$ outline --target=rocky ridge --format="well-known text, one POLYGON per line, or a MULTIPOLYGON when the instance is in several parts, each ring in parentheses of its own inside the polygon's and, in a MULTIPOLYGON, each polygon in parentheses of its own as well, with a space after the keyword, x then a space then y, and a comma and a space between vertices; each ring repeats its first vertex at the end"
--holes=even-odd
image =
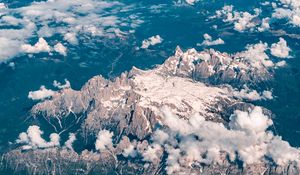
MULTIPOLYGON (((21 146, 3 155, 3 164, 13 169, 24 171, 30 174, 96 174, 100 172, 104 174, 167 174, 171 172, 179 174, 298 174, 299 168, 297 163, 293 162, 283 165, 277 165, 270 160, 264 159, 255 163, 242 165, 237 161, 232 161, 226 152, 220 152, 220 160, 207 163, 195 161, 191 164, 180 163, 181 167, 175 171, 171 171, 166 166, 170 160, 167 155, 171 155, 169 148, 154 144, 153 137, 155 131, 164 129, 168 130, 162 108, 167 108, 169 112, 185 120, 189 120, 196 114, 203 117, 207 121, 220 124, 228 129, 233 111, 250 111, 254 109, 254 105, 242 101, 233 96, 228 84, 234 87, 238 87, 243 84, 255 85, 261 83, 268 82, 272 77, 273 70, 265 66, 254 67, 248 62, 237 55, 230 55, 213 50, 198 52, 193 49, 184 52, 178 47, 174 55, 168 59, 162 64, 151 70, 142 70, 134 68, 129 72, 123 73, 112 82, 100 76, 96 76, 91 79, 78 91, 68 88, 62 89, 51 98, 37 104, 32 108, 31 113, 35 120, 45 121, 52 126, 54 131, 61 134, 67 133, 75 128, 77 133, 86 145, 94 144, 100 130, 107 130, 113 133, 113 145, 104 150, 97 151, 93 149, 76 152, 72 149, 68 149, 64 147, 56 147, 41 149, 23 150, 21 146), (135 156, 123 153, 130 147, 134 147, 135 156), (150 161, 144 157, 150 153, 157 155, 150 161)), ((264 115, 271 117, 271 112, 266 109, 261 109, 264 115)))

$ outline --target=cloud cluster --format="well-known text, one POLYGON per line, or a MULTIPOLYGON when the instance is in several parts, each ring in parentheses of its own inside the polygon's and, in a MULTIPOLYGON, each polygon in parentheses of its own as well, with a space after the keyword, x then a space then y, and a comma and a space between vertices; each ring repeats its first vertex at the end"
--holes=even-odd
POLYGON ((59 82, 56 80, 53 81, 53 86, 59 89, 64 89, 71 88, 71 84, 67 79, 63 80, 65 81, 65 84, 63 84, 59 82))
POLYGON ((198 46, 202 46, 202 45, 206 46, 210 46, 217 45, 225 44, 225 42, 220 38, 219 38, 215 40, 214 41, 210 35, 206 33, 206 34, 203 35, 204 39, 205 39, 201 44, 197 44, 198 46))
MULTIPOLYGON (((42 137, 43 133, 39 126, 35 125, 31 125, 33 126, 29 126, 26 132, 24 132, 20 133, 18 138, 16 141, 17 144, 21 144, 22 146, 22 150, 37 149, 41 149, 55 147, 60 147, 60 135, 56 133, 54 133, 50 134, 49 139, 49 141, 46 140, 42 137)), ((73 144, 76 139, 76 135, 73 133, 69 133, 69 137, 68 140, 65 141, 63 148, 70 149, 68 150, 73 150, 73 144)))
POLYGON ((241 32, 248 30, 253 31, 255 30, 260 31, 264 31, 270 28, 269 23, 270 18, 263 18, 260 22, 254 19, 258 18, 261 13, 261 10, 257 8, 254 9, 254 13, 252 14, 248 12, 240 12, 232 9, 235 8, 231 5, 225 5, 221 10, 217 10, 216 12, 216 16, 215 17, 219 18, 223 18, 223 21, 226 22, 233 23, 234 27, 235 30, 241 32))
MULTIPOLYGON (((51 40, 51 37, 58 36, 70 44, 78 44, 78 40, 80 36, 97 37, 111 38, 122 37, 134 32, 134 29, 139 26, 142 22, 132 11, 134 10, 135 6, 127 6, 117 1, 108 1, 86 0, 76 1, 54 0, 46 0, 48 1, 34 2, 27 6, 11 9, 5 7, 5 4, 1 3, 1 8, 6 8, 1 13, 0 21, 1 25, 0 34, 0 62, 5 62, 18 55, 24 53, 37 53, 43 51, 49 51, 49 47, 43 38, 47 38, 47 40, 51 40), (26 43, 35 38, 40 38, 39 42, 32 46, 26 43)), ((55 51, 63 55, 66 55, 66 48, 58 43, 54 48, 55 51)))
POLYGON ((102 130, 100 131, 99 131, 95 145, 96 150, 101 151, 99 152, 104 151, 108 149, 111 149, 113 147, 112 136, 113 138, 113 133, 107 130, 102 130))
POLYGON ((55 49, 53 50, 60 54, 64 56, 67 56, 67 49, 63 44, 59 43, 57 43, 54 47, 53 49, 55 49))
POLYGON ((288 19, 290 23, 298 27, 300 27, 300 2, 297 0, 280 0, 280 7, 274 6, 274 12, 272 15, 273 18, 284 19, 282 18, 288 19))
POLYGON ((154 35, 156 36, 152 36, 147 39, 143 40, 141 48, 146 49, 150 46, 153 46, 159 44, 163 42, 163 39, 158 35, 154 35))
POLYGON ((287 46, 287 42, 282 38, 280 38, 278 43, 276 43, 272 44, 270 50, 271 50, 271 54, 274 56, 281 58, 288 58, 289 56, 289 52, 292 50, 287 46))
POLYGON ((34 45, 33 46, 29 44, 25 44, 21 46, 21 50, 26 53, 35 53, 46 52, 50 52, 51 50, 51 49, 47 42, 44 38, 39 38, 38 42, 34 45))
MULTIPOLYGON (((190 119, 186 120, 172 114, 167 108, 163 109, 163 122, 167 129, 156 131, 162 135, 162 139, 157 138, 157 133, 154 137, 154 141, 153 145, 159 144, 168 154, 166 165, 167 174, 179 174, 185 172, 185 168, 189 168, 195 164, 203 163, 206 164, 210 164, 214 162, 222 161, 222 152, 227 154, 232 161, 238 159, 244 162, 244 165, 249 164, 258 163, 264 160, 270 159, 279 165, 285 165, 293 161, 300 163, 300 151, 297 149, 292 147, 278 136, 274 136, 272 132, 267 130, 272 124, 272 120, 267 116, 263 114, 262 108, 256 106, 254 109, 247 111, 241 111, 237 110, 230 118, 229 129, 222 124, 210 121, 206 121, 203 117, 196 115, 192 116, 190 119), (281 154, 284 152, 288 154, 281 154)), ((153 147, 151 151, 153 155, 156 155, 153 147)))
POLYGON ((199 1, 197 0, 185 0, 187 4, 188 2, 189 5, 193 5, 197 2, 199 1))
POLYGON ((280 38, 278 43, 273 43, 270 48, 267 43, 264 43, 260 42, 256 44, 247 45, 245 51, 241 52, 235 54, 236 57, 242 58, 248 61, 251 65, 251 66, 259 68, 262 66, 267 67, 277 67, 284 66, 285 62, 280 61, 276 62, 270 59, 270 58, 266 52, 270 50, 272 55, 276 57, 283 58, 287 58, 291 56, 289 54, 291 50, 287 45, 286 41, 282 38, 280 38))
POLYGON ((212 17, 223 18, 224 22, 234 23, 234 29, 240 32, 248 30, 252 31, 256 31, 261 32, 271 29, 270 22, 279 19, 287 19, 289 23, 296 27, 300 27, 300 4, 298 0, 280 0, 273 3, 267 1, 263 3, 260 3, 264 6, 268 6, 271 5, 274 11, 273 11, 272 15, 268 15, 264 17, 261 16, 261 9, 255 8, 253 13, 236 11, 232 5, 225 5, 221 10, 217 10, 216 15, 212 17))
POLYGON ((251 101, 264 100, 272 100, 274 98, 271 91, 265 90, 261 93, 260 93, 255 90, 253 90, 249 88, 245 85, 243 89, 239 90, 236 89, 232 90, 233 96, 240 99, 243 99, 251 101))
POLYGON ((55 147, 60 145, 60 137, 58 134, 54 133, 53 132, 50 136, 50 140, 49 142, 42 138, 43 131, 41 131, 39 126, 33 125, 31 127, 30 125, 27 131, 28 132, 23 132, 19 134, 19 137, 16 142, 20 144, 26 144, 22 146, 22 149, 25 150, 31 149, 44 148, 55 147))
POLYGON ((28 98, 34 100, 43 100, 47 98, 49 98, 55 95, 56 93, 55 91, 47 89, 46 88, 45 86, 41 86, 39 90, 35 91, 30 91, 28 95, 28 98))
POLYGON ((3 3, 0 3, 0 9, 5 9, 6 7, 7 6, 3 3))
MULTIPOLYGON (((42 100, 53 97, 56 93, 57 95, 57 91, 51 90, 52 89, 48 89, 43 85, 42 85, 39 90, 34 91, 30 91, 28 95, 28 98, 34 100, 42 100)), ((63 84, 55 80, 53 82, 53 86, 59 89, 64 89, 71 88, 71 86, 70 82, 66 79, 65 80, 65 84, 63 84)))
POLYGON ((27 44, 23 44, 21 47, 21 51, 25 53, 29 53, 34 54, 44 52, 51 53, 49 52, 54 51, 64 56, 67 56, 67 48, 61 43, 60 42, 55 45, 54 46, 53 48, 50 46, 44 38, 39 38, 38 42, 37 43, 33 45, 27 44))

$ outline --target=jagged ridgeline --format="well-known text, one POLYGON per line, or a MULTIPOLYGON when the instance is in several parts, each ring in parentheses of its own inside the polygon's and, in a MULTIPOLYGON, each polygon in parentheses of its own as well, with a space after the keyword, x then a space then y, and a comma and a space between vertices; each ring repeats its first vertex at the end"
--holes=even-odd
POLYGON ((169 58, 162 64, 153 69, 146 71, 134 68, 129 72, 125 72, 112 81, 105 79, 101 76, 92 77, 78 92, 68 87, 63 88, 50 98, 36 104, 31 111, 32 119, 36 122, 51 127, 54 132, 50 136, 50 141, 43 140, 41 128, 34 125, 29 127, 27 132, 21 133, 13 149, 3 155, 2 168, 12 170, 17 173, 38 174, 299 174, 299 150, 292 147, 272 132, 271 112, 265 108, 259 107, 236 97, 236 89, 242 88, 245 83, 249 87, 253 88, 260 84, 268 84, 271 80, 275 68, 269 64, 272 60, 252 60, 247 58, 247 51, 231 55, 213 50, 206 50, 201 52, 191 49, 184 52, 178 46, 175 55, 169 58), (68 138, 61 137, 70 134, 68 138))

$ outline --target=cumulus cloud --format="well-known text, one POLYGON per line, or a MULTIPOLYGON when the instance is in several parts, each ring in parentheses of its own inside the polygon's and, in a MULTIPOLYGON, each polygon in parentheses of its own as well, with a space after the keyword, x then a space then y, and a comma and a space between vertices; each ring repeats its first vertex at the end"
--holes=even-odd
POLYGON ((21 46, 22 51, 24 51, 26 53, 36 53, 45 52, 49 52, 51 51, 51 47, 48 45, 47 41, 43 38, 39 38, 38 42, 34 45, 33 46, 29 44, 25 44, 21 46))
MULTIPOLYGON (((43 100, 49 98, 50 98, 56 94, 57 92, 53 90, 49 89, 48 89, 43 85, 42 85, 39 90, 35 91, 30 91, 28 95, 28 98, 34 100, 43 100)), ((66 89, 71 88, 71 86, 70 82, 66 79, 65 80, 65 84, 63 84, 55 80, 53 82, 53 86, 59 89, 66 89)))
POLYGON ((78 40, 76 36, 76 33, 69 33, 71 32, 67 33, 64 35, 64 40, 68 41, 70 44, 77 45, 78 44, 78 40))
MULTIPOLYGON (((120 37, 120 32, 122 36, 131 34, 143 21, 134 12, 135 6, 127 6, 117 1, 106 1, 88 0, 76 1, 54 0, 46 0, 48 1, 34 2, 26 6, 10 9, 11 8, 6 8, 4 3, 1 3, 1 9, 4 8, 6 9, 1 11, 0 48, 0 62, 4 62, 20 54, 27 53, 49 52, 50 49, 47 45, 41 38, 46 37, 50 43, 54 35, 58 36, 62 36, 64 40, 71 44, 78 44, 78 39, 80 36, 97 37, 102 37, 105 39, 120 37), (38 45, 29 45, 30 40, 37 38, 35 37, 39 37, 41 41, 36 44, 38 45), (15 28, 11 28, 11 25, 18 26, 15 28)), ((61 54, 65 55, 64 49, 60 49, 63 47, 57 47, 57 49, 61 54)))
POLYGON ((188 2, 189 5, 193 5, 197 2, 199 1, 197 0, 185 0, 187 4, 188 2))
POLYGON ((205 40, 200 44, 196 44, 200 46, 202 45, 207 46, 219 45, 224 44, 226 43, 220 38, 219 38, 215 40, 214 41, 210 35, 206 33, 206 34, 203 35, 203 36, 205 40))
POLYGON ((270 60, 268 54, 267 56, 266 52, 268 49, 268 45, 269 44, 260 42, 260 43, 249 45, 246 46, 246 51, 240 53, 240 56, 243 57, 248 60, 253 67, 259 67, 262 65, 266 67, 270 67, 274 66, 274 63, 270 60))
POLYGON ((130 143, 128 147, 124 149, 122 155, 125 157, 136 157, 137 153, 135 149, 135 146, 134 145, 130 143))
POLYGON ((55 95, 56 92, 52 90, 46 89, 46 87, 45 86, 41 86, 39 90, 35 91, 30 91, 28 95, 28 98, 34 100, 43 100, 47 98, 49 98, 55 95))
POLYGON ((153 145, 148 145, 147 149, 142 154, 144 161, 148 161, 156 164, 160 162, 161 159, 160 158, 162 155, 163 151, 162 147, 158 144, 151 144, 153 145))
POLYGON ((254 132, 254 134, 258 134, 264 132, 269 126, 273 124, 271 119, 268 118, 268 116, 264 115, 262 111, 262 108, 258 107, 255 107, 252 111, 248 112, 236 110, 238 111, 233 112, 235 113, 230 117, 230 121, 229 125, 231 129, 238 130, 240 130, 248 132, 254 132))
POLYGON ((44 139, 42 138, 43 132, 44 131, 41 131, 39 126, 33 125, 31 127, 30 125, 27 131, 28 132, 23 132, 19 134, 19 138, 15 141, 20 144, 24 144, 22 147, 22 149, 26 150, 31 149, 44 148, 55 147, 60 146, 60 137, 58 134, 54 133, 53 132, 50 136, 50 141, 48 142, 44 139))
POLYGON ((61 43, 57 43, 54 47, 54 49, 53 47, 54 51, 64 56, 67 56, 67 48, 62 44, 61 43))
POLYGON ((284 18, 288 19, 290 23, 298 27, 300 26, 300 2, 297 0, 280 0, 280 7, 274 6, 274 12, 272 15, 272 17, 280 19, 284 18))
POLYGON ((3 3, 0 3, 0 9, 5 9, 6 7, 7 6, 3 3))
POLYGON ((102 130, 100 131, 99 131, 95 145, 96 150, 100 151, 100 152, 105 150, 110 149, 113 147, 112 139, 113 135, 113 133, 107 130, 102 130))
POLYGON ((231 5, 225 5, 221 10, 217 10, 216 13, 216 17, 221 18, 223 18, 223 21, 226 22, 233 23, 234 27, 235 30, 241 32, 245 31, 246 30, 255 30, 260 25, 265 28, 261 28, 260 30, 269 28, 267 26, 268 20, 264 20, 263 22, 265 23, 261 24, 259 23, 254 20, 256 18, 260 15, 261 12, 258 8, 254 9, 254 14, 250 14, 249 12, 241 12, 233 10, 234 7, 231 5))
MULTIPOLYGON (((168 108, 163 108, 163 124, 168 127, 164 131, 168 136, 167 140, 163 142, 158 139, 151 145, 159 144, 168 154, 166 163, 167 165, 166 169, 169 174, 179 174, 189 171, 184 169, 187 168, 194 163, 201 163, 210 164, 214 162, 222 161, 222 154, 225 152, 229 157, 231 161, 238 159, 244 162, 244 165, 249 164, 258 163, 264 160, 268 160, 270 159, 279 165, 285 165, 293 161, 300 163, 300 150, 293 148, 279 137, 274 135, 268 128, 273 124, 271 119, 263 113, 262 107, 255 107, 251 110, 247 111, 236 111, 231 115, 228 128, 223 125, 223 124, 205 120, 202 116, 198 115, 191 116, 188 120, 183 119, 177 116, 172 114, 168 108), (288 154, 281 154, 286 151, 288 154)), ((154 155, 155 155, 157 151, 153 151, 153 145, 149 151, 154 155)), ((160 150, 158 146, 156 150, 160 150)))
POLYGON ((55 80, 53 82, 53 86, 59 89, 64 89, 71 88, 71 86, 70 82, 66 79, 64 80, 65 82, 65 84, 63 84, 55 80))
POLYGON ((153 36, 147 39, 143 40, 141 48, 146 49, 150 46, 152 46, 162 43, 163 39, 158 35, 154 35, 156 36, 153 36))
POLYGON ((288 58, 289 56, 289 52, 292 50, 287 46, 287 42, 282 38, 279 38, 279 42, 277 43, 272 44, 270 50, 271 50, 271 54, 274 56, 281 58, 288 58))
POLYGON ((273 99, 273 96, 271 91, 265 90, 261 93, 260 93, 255 90, 251 89, 246 86, 244 86, 244 88, 240 90, 235 89, 231 92, 233 92, 233 96, 240 99, 244 99, 252 101, 263 100, 269 100, 273 99))
POLYGON ((271 55, 273 55, 282 58, 287 58, 289 57, 289 53, 291 50, 287 45, 286 41, 282 38, 280 38, 278 43, 273 43, 270 48, 267 43, 260 42, 256 44, 250 44, 246 46, 246 50, 235 54, 235 57, 238 58, 245 60, 253 67, 259 68, 263 66, 263 67, 272 68, 281 67, 286 65, 286 61, 282 61, 276 62, 275 60, 271 60, 268 54, 267 55, 267 51, 270 51, 271 55))
POLYGON ((0 63, 3 62, 5 62, 9 60, 9 58, 13 56, 18 54, 19 50, 18 45, 19 45, 22 43, 17 40, 10 40, 9 38, 3 37, 0 36, 0 63))

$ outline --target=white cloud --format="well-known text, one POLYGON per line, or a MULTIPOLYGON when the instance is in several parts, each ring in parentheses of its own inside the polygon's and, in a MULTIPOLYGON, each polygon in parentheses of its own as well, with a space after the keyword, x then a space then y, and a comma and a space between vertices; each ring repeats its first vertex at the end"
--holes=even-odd
MULTIPOLYGON (((185 168, 194 163, 203 163, 208 164, 215 163, 222 160, 221 152, 225 152, 229 157, 231 161, 238 159, 244 162, 244 164, 251 164, 263 161, 273 160, 278 165, 286 165, 293 161, 300 163, 300 151, 297 149, 292 147, 286 142, 282 140, 278 136, 274 136, 268 129, 272 124, 272 120, 264 114, 262 108, 258 107, 254 107, 252 110, 246 111, 235 111, 233 115, 230 117, 229 128, 226 128, 223 124, 205 120, 202 116, 198 115, 191 116, 188 120, 183 119, 173 114, 166 108, 163 109, 163 124, 168 127, 163 131, 168 134, 168 138, 165 142, 157 141, 152 144, 160 144, 168 154, 167 161, 167 165, 166 169, 169 174, 179 174, 188 172, 189 170, 185 168), (287 154, 282 154, 282 152, 287 152, 287 154), (199 138, 198 140, 195 136, 199 138)), ((151 153, 155 155, 155 150, 151 153)))
POLYGON ((95 145, 97 151, 98 149, 100 152, 111 148, 113 147, 112 139, 113 135, 113 133, 107 130, 103 130, 99 131, 95 145))
POLYGON ((54 133, 53 132, 50 136, 50 141, 48 142, 42 138, 43 131, 41 131, 39 126, 33 125, 31 127, 30 125, 27 131, 28 132, 24 132, 20 133, 19 137, 16 142, 20 144, 26 144, 22 146, 22 149, 26 150, 29 149, 46 148, 51 147, 55 147, 60 146, 59 140, 60 142, 60 137, 58 134, 54 133))
POLYGON ((298 27, 300 26, 300 2, 297 0, 280 0, 281 4, 281 7, 274 6, 274 12, 272 15, 272 17, 280 19, 284 18, 288 19, 290 23, 298 27))
POLYGON ((53 86, 59 89, 62 89, 71 88, 71 86, 70 82, 66 79, 64 80, 65 82, 65 84, 61 84, 61 83, 55 80, 53 82, 53 86))
POLYGON ((51 51, 51 47, 48 45, 47 41, 43 38, 39 38, 38 42, 34 45, 33 46, 29 44, 24 44, 21 46, 21 50, 26 53, 36 53, 45 52, 49 52, 51 51))
POLYGON ((125 157, 136 157, 136 155, 137 153, 133 144, 129 144, 129 146, 123 150, 122 156, 123 155, 125 157))
POLYGON ((286 66, 286 61, 282 60, 284 61, 280 61, 276 63, 277 68, 278 67, 282 67, 286 66))
POLYGON ((78 44, 78 40, 76 36, 76 33, 66 33, 64 36, 64 40, 68 41, 70 44, 77 45, 78 44))
POLYGON ((156 36, 153 36, 145 40, 143 40, 141 48, 146 49, 150 46, 152 46, 162 43, 163 39, 158 35, 154 35, 156 36))
POLYGON ((235 54, 235 57, 243 59, 250 63, 252 67, 261 68, 262 66, 265 67, 269 68, 274 67, 280 67, 285 66, 286 62, 278 61, 280 62, 275 62, 275 60, 271 60, 266 52, 270 50, 271 54, 278 57, 284 58, 289 57, 289 53, 291 50, 287 45, 286 41, 282 38, 279 39, 281 40, 277 43, 273 43, 270 48, 267 43, 265 43, 259 42, 261 43, 247 45, 246 48, 247 50, 235 54))
POLYGON ((7 8, 5 4, 4 3, 0 3, 0 9, 4 9, 7 8))
POLYGON ((161 130, 156 130, 152 135, 152 140, 153 138, 154 142, 156 142, 160 144, 166 143, 165 142, 167 139, 168 141, 169 136, 168 134, 161 130))
POLYGON ((281 58, 288 58, 289 56, 289 52, 292 50, 287 46, 287 42, 282 38, 279 38, 279 42, 277 43, 272 44, 270 50, 271 50, 271 54, 274 56, 281 58))
POLYGON ((210 35, 206 33, 206 34, 203 35, 203 36, 205 40, 200 44, 196 44, 200 46, 202 45, 207 46, 219 45, 224 44, 226 43, 220 38, 219 38, 215 40, 214 41, 210 35))
MULTIPOLYGON (((127 35, 140 25, 143 21, 134 13, 135 5, 127 6, 117 1, 108 1, 86 0, 76 1, 54 0, 46 0, 48 1, 34 2, 27 6, 17 8, 1 10, 1 23, 0 36, 1 40, 0 45, 0 62, 4 62, 20 54, 27 53, 37 53, 40 51, 49 51, 49 47, 40 48, 26 44, 37 37, 41 38, 46 37, 48 41, 51 41, 54 35, 63 36, 63 39, 67 41, 71 44, 78 44, 78 38, 82 36, 93 37, 103 37, 104 40, 112 38, 121 37, 116 31, 122 31, 122 36, 127 35), (11 24, 15 25, 18 24, 18 28, 14 29, 7 27, 11 24), (132 17, 127 18, 131 13, 132 17), (52 25, 54 23, 57 25, 52 25)), ((1 3, 1 7, 4 8, 5 4, 1 3)))
POLYGON ((34 100, 43 100, 47 98, 49 98, 55 95, 56 92, 52 90, 46 89, 46 87, 45 86, 41 86, 40 89, 41 90, 34 91, 30 91, 28 95, 28 98, 34 100))
POLYGON ((54 47, 54 51, 55 51, 60 54, 64 56, 67 56, 67 49, 63 44, 59 43, 57 43, 54 47))
POLYGON ((263 115, 262 108, 258 107, 255 107, 251 112, 237 111, 233 112, 235 113, 230 117, 230 121, 229 125, 231 129, 244 131, 249 132, 254 132, 254 134, 258 134, 264 132, 269 126, 273 124, 271 119, 267 118, 269 117, 265 115, 263 115))
POLYGON ((246 86, 244 86, 243 89, 239 90, 234 89, 232 90, 233 96, 240 99, 244 99, 252 101, 263 100, 269 100, 273 99, 272 92, 270 91, 265 90, 261 93, 260 93, 255 90, 251 89, 246 86))
POLYGON ((250 45, 246 46, 246 51, 240 53, 240 56, 243 57, 248 60, 253 67, 261 67, 262 65, 266 67, 270 67, 274 66, 274 63, 271 61, 266 53, 266 52, 268 48, 268 45, 269 44, 260 42, 260 43, 252 45, 250 45))
POLYGON ((19 50, 18 45, 22 44, 21 43, 20 41, 16 40, 12 40, 8 38, 4 37, 0 37, 0 63, 8 61, 10 57, 11 57, 18 54, 19 50))
POLYGON ((264 20, 262 24, 255 22, 253 19, 257 18, 260 14, 261 12, 258 8, 254 9, 254 14, 250 14, 249 12, 244 12, 234 11, 233 8, 235 8, 231 5, 226 5, 221 9, 223 10, 217 10, 216 13, 216 17, 221 18, 223 18, 223 21, 226 22, 233 23, 234 27, 235 30, 241 32, 245 31, 246 30, 253 30, 257 29, 256 27, 260 25, 266 29, 268 24, 268 20, 264 20))
POLYGON ((193 5, 199 0, 185 0, 187 4, 188 3, 189 5, 193 5))
POLYGON ((154 163, 156 163, 160 162, 160 156, 162 155, 163 151, 162 147, 158 144, 151 144, 153 145, 148 145, 147 149, 142 153, 143 159, 143 160, 148 161, 154 163))

